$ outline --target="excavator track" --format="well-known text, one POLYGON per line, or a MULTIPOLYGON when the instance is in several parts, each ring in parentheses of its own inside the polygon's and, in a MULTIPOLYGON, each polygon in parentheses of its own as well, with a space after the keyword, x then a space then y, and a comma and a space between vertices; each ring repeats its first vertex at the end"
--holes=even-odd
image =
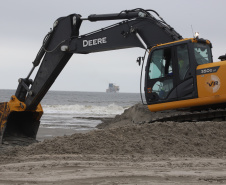
POLYGON ((226 120, 226 108, 221 108, 217 109, 201 110, 194 110, 196 111, 190 110, 179 110, 165 111, 158 114, 158 117, 156 117, 150 120, 148 123, 159 122, 173 121, 176 122, 188 122, 207 121, 222 121, 226 120))

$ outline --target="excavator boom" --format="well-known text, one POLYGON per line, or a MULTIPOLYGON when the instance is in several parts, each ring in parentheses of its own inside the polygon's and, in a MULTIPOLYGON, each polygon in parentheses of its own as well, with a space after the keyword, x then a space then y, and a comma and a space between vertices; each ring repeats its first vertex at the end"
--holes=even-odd
MULTIPOLYGON (((41 101, 63 68, 69 60, 73 53, 77 53, 84 54, 120 49, 136 47, 144 48, 144 47, 139 38, 141 38, 148 47, 144 49, 150 48, 158 43, 163 43, 178 40, 182 38, 174 29, 160 22, 153 17, 137 17, 136 19, 128 20, 101 29, 94 32, 79 36, 79 29, 83 20, 81 18, 77 13, 63 18, 59 18, 55 23, 55 26, 48 41, 48 46, 40 48, 46 51, 44 58, 35 78, 31 88, 29 89, 30 93, 26 97, 25 103, 28 110, 34 110, 41 101)), ((106 19, 108 16, 111 21, 112 19, 112 14, 106 15, 95 15, 95 21, 106 19)), ((128 13, 127 17, 135 16, 133 11, 128 13)), ((89 19, 94 20, 93 16, 89 16, 89 19)), ((124 18, 125 14, 122 14, 122 18, 124 18)), ((25 93, 21 96, 25 97, 25 93)), ((140 14, 135 12, 138 16, 140 14)), ((20 90, 18 94, 22 91, 20 90)))

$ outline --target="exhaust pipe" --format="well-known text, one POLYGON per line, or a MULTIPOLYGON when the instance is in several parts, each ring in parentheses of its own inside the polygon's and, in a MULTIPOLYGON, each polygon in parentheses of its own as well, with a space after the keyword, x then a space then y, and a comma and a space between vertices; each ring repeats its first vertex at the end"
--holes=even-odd
POLYGON ((43 113, 43 110, 40 104, 39 104, 35 110, 29 111, 26 110, 26 105, 22 102, 19 101, 16 97, 17 96, 12 96, 10 101, 6 102, 0 103, 0 145, 2 144, 17 145, 28 145, 32 143, 37 142, 36 137, 40 123, 40 119, 43 113))

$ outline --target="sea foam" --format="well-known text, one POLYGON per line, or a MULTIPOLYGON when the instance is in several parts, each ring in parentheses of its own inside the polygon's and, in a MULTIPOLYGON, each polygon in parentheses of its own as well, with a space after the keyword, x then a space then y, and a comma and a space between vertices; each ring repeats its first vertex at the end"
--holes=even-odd
POLYGON ((116 105, 114 104, 110 104, 106 106, 88 105, 82 105, 76 104, 74 105, 43 105, 44 113, 53 114, 66 114, 85 115, 94 115, 92 116, 99 115, 110 115, 108 116, 120 114, 126 109, 121 106, 116 105))

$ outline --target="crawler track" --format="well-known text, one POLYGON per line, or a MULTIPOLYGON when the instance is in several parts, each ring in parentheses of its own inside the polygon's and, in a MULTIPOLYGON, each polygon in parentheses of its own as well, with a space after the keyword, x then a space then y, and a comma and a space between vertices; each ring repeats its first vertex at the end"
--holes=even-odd
POLYGON ((191 111, 187 110, 174 110, 172 111, 164 112, 161 114, 159 114, 160 116, 156 118, 151 119, 149 122, 149 123, 158 122, 164 122, 169 121, 182 122, 189 121, 193 122, 202 121, 222 121, 226 120, 226 109, 224 108, 222 108, 220 109, 199 110, 191 111))

